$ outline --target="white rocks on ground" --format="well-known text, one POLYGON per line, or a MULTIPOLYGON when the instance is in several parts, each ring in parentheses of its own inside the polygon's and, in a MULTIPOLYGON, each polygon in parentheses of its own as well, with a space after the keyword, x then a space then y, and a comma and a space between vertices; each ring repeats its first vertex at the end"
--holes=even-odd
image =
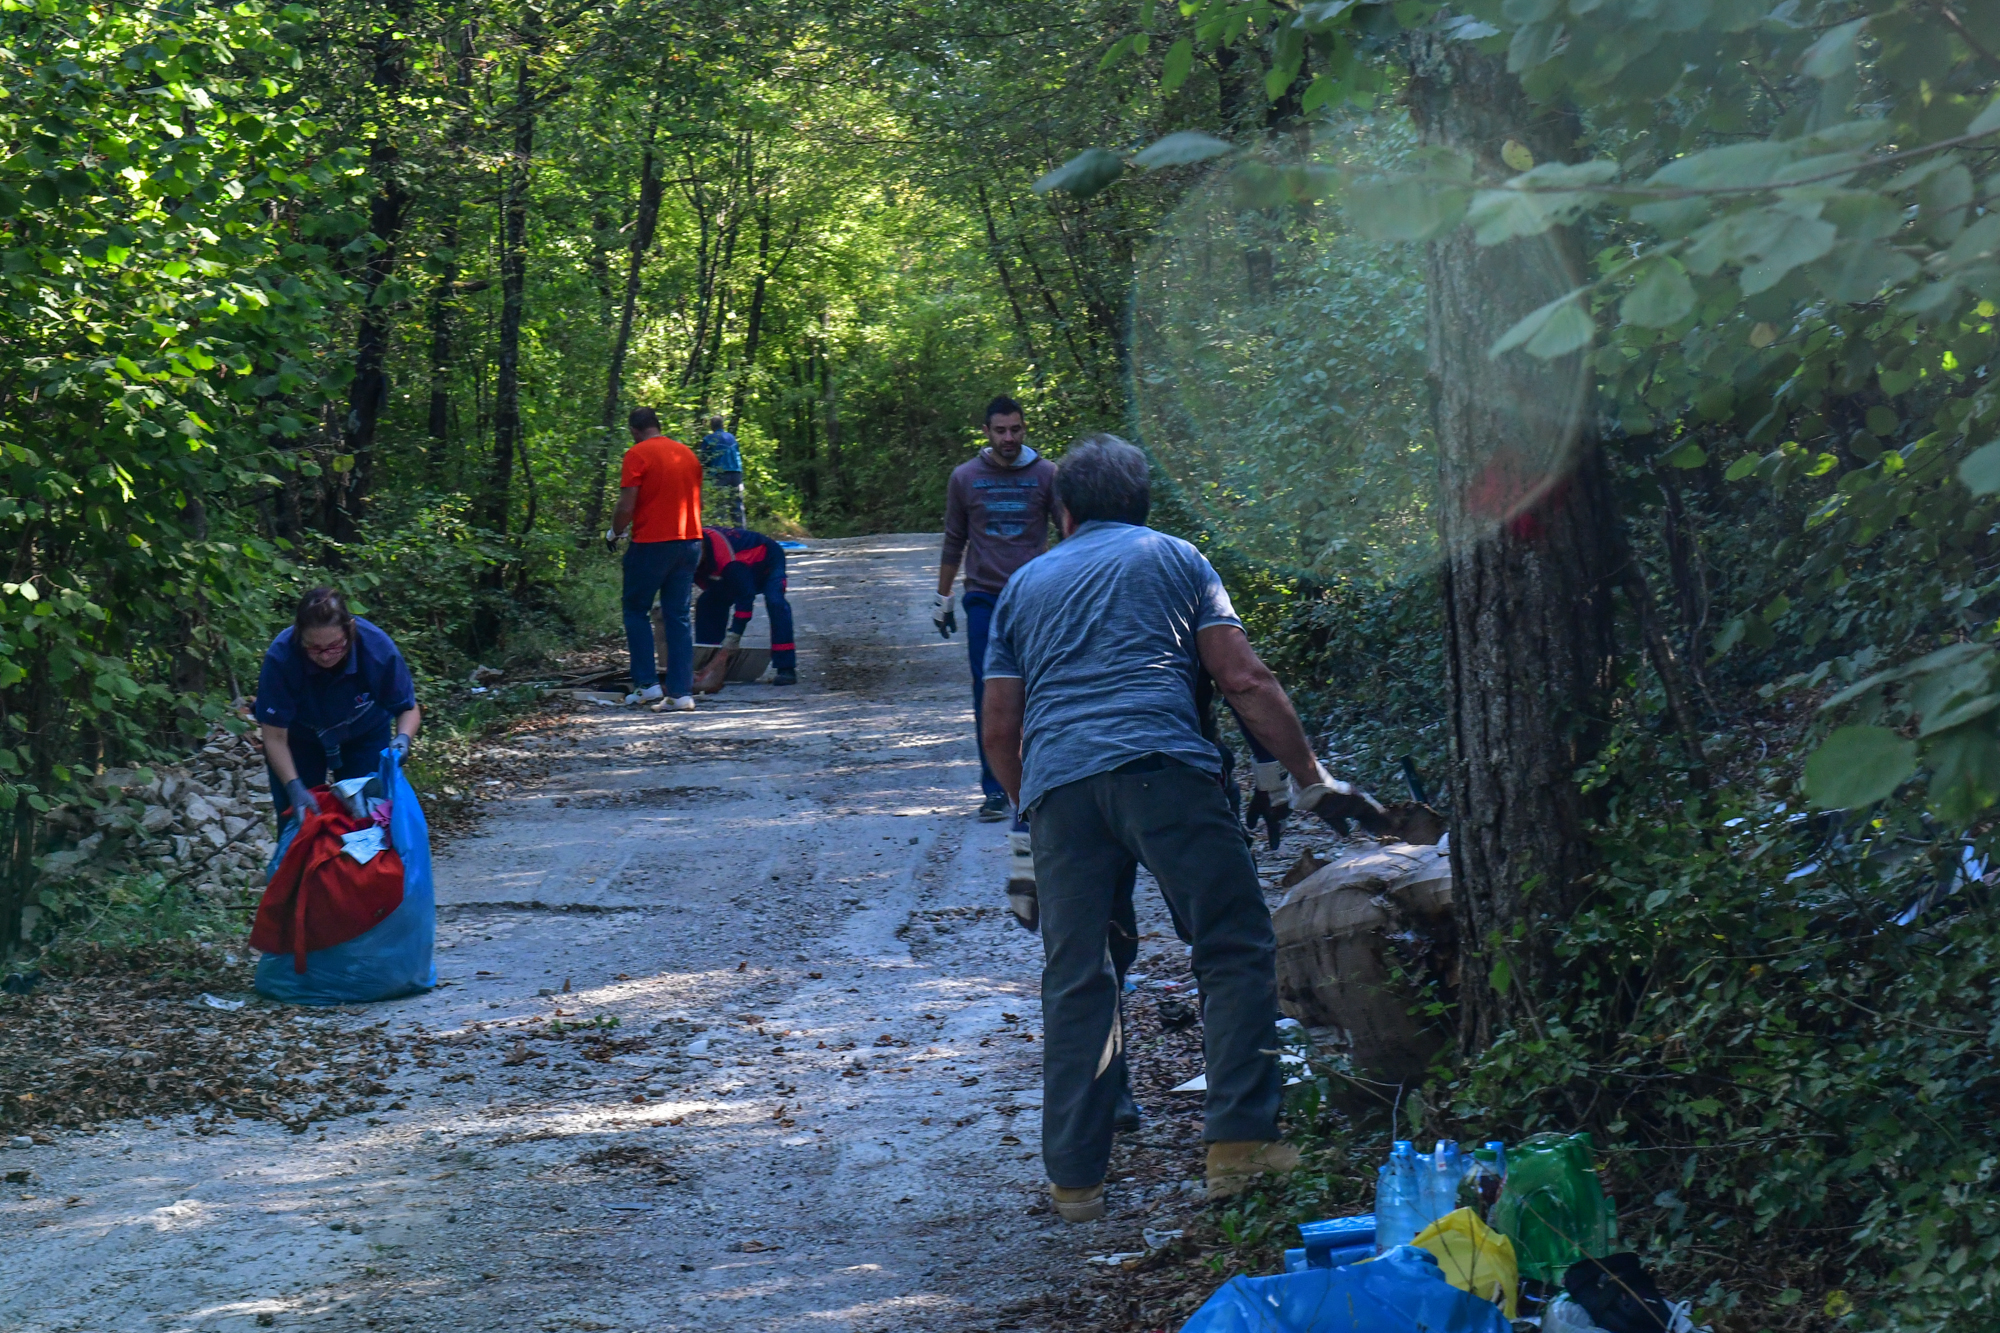
POLYGON ((219 896, 262 886, 275 843, 273 808, 261 745, 253 732, 236 737, 218 728, 186 763, 145 769, 110 769, 93 779, 89 800, 74 802, 51 811, 50 824, 75 838, 69 845, 43 856, 38 862, 44 883, 154 873, 193 884, 200 892, 219 896))

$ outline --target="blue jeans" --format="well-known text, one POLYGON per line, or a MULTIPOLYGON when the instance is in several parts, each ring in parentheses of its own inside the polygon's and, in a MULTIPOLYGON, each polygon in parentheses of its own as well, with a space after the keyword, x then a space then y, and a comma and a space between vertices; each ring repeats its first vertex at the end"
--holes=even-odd
POLYGON ((965 615, 967 644, 969 653, 975 718, 975 740, 979 750, 982 792, 988 797, 1005 797, 1005 791, 992 772, 984 754, 982 725, 984 666, 993 611, 998 599, 998 594, 981 590, 968 589, 960 596, 965 615))
POLYGON ((701 541, 630 542, 623 556, 622 617, 627 637, 633 686, 640 691, 661 683, 668 698, 690 696, 693 683, 693 639, 689 608, 693 577, 700 557, 701 541), (664 683, 660 679, 655 658, 650 611, 656 594, 663 610, 668 661, 664 683))
POLYGON ((716 496, 724 516, 729 517, 735 526, 742 529, 746 524, 743 472, 739 470, 718 470, 707 473, 709 491, 716 496))
POLYGON ((769 563, 761 575, 763 581, 745 601, 732 605, 720 579, 701 593, 695 604, 695 622, 697 642, 719 645, 727 627, 740 634, 747 629, 753 617, 755 598, 759 593, 764 597, 770 625, 772 665, 779 671, 796 671, 796 657, 793 614, 786 597, 787 579, 783 555, 780 551, 769 563))

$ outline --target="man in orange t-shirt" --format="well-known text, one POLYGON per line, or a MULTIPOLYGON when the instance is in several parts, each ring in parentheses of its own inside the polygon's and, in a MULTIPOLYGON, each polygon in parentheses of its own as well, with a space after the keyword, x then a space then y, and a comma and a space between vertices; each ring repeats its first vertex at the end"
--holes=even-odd
POLYGON ((654 410, 640 407, 632 412, 627 422, 634 442, 623 458, 619 496, 606 537, 610 545, 630 526, 632 536, 623 558, 622 616, 628 642, 633 690, 625 699, 628 704, 652 703, 658 711, 692 711, 693 641, 689 612, 692 583, 701 552, 701 463, 688 447, 665 436, 654 410), (667 657, 664 688, 658 674, 650 613, 657 594, 664 614, 667 657))

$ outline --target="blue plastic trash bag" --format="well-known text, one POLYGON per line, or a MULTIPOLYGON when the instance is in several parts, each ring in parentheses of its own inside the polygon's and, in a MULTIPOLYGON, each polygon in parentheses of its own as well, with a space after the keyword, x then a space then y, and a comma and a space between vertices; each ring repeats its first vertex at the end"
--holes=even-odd
MULTIPOLYGON (((394 751, 384 749, 378 777, 391 802, 388 840, 402 861, 405 876, 403 901, 391 914, 357 938, 306 954, 306 972, 295 973, 291 954, 261 954, 254 986, 259 994, 283 1002, 322 1006, 390 999, 429 989, 437 983, 433 954, 436 924, 436 905, 427 825, 414 790, 401 772, 394 751)), ((274 871, 299 827, 295 819, 281 831, 279 846, 266 876, 274 871)))
POLYGON ((1260 1278, 1237 1277, 1224 1285, 1182 1326, 1181 1333, 1509 1333, 1510 1325, 1497 1307, 1450 1286, 1433 1256, 1414 1247, 1401 1246, 1371 1261, 1260 1278))

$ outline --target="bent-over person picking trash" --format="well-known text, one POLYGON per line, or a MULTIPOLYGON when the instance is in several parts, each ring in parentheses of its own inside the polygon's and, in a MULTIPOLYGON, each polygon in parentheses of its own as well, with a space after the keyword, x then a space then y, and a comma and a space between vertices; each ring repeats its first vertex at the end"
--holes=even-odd
POLYGON ((1125 1081, 1117 979, 1104 942, 1117 891, 1136 863, 1146 865, 1192 938, 1192 967, 1204 1000, 1206 1182, 1211 1199, 1237 1194, 1258 1174, 1290 1171, 1299 1153, 1278 1138, 1281 1078, 1276 1059, 1275 940, 1253 860, 1220 783, 1220 756, 1200 730, 1194 691, 1197 669, 1205 667, 1243 722, 1284 765, 1294 785, 1293 810, 1377 817, 1374 799, 1334 780, 1318 762, 1283 687, 1253 651, 1218 575, 1193 545, 1145 526, 1151 500, 1145 454, 1116 436, 1096 434, 1074 445, 1058 466, 1056 491, 1063 543, 1013 574, 994 611, 982 708, 986 757, 1019 809, 1030 812, 1045 958, 1043 1156, 1057 1213, 1073 1223, 1101 1218, 1117 1096, 1125 1081))

